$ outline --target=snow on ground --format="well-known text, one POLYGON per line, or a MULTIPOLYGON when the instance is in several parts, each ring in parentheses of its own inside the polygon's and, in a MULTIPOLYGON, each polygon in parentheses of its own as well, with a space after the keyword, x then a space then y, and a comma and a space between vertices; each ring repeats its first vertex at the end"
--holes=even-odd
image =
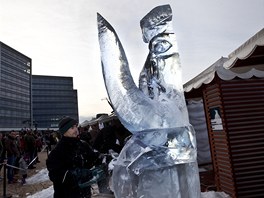
MULTIPOLYGON (((48 172, 47 169, 43 169, 38 172, 38 173, 27 179, 27 185, 43 182, 49 180, 48 176, 48 172)), ((53 198, 53 190, 54 192, 53 186, 51 186, 48 188, 26 197, 29 198, 53 198)), ((227 194, 223 192, 218 192, 210 191, 208 192, 202 192, 201 195, 202 195, 201 198, 231 198, 227 194)))
MULTIPOLYGON (((29 185, 37 183, 40 183, 49 180, 47 168, 41 170, 34 175, 26 179, 26 182, 28 182, 24 185, 29 185)), ((50 188, 45 189, 34 194, 26 197, 29 198, 53 198, 53 186, 48 187, 50 188)))
POLYGON ((34 194, 29 196, 26 197, 28 198, 53 198, 53 193, 54 189, 53 191, 53 186, 48 187, 50 188, 45 189, 34 194))
POLYGON ((223 192, 218 192, 210 191, 208 192, 202 192, 201 195, 202 195, 201 198, 231 198, 230 196, 223 192))
POLYGON ((49 180, 47 168, 43 169, 37 172, 38 173, 26 179, 26 185, 28 185, 42 182, 47 181, 49 180))

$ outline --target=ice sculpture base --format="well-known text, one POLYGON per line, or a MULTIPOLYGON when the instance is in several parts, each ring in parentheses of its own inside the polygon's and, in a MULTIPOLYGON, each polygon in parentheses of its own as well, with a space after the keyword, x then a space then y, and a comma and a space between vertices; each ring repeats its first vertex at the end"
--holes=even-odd
POLYGON ((155 129, 139 132, 133 135, 131 139, 127 143, 121 152, 114 167, 113 174, 113 184, 115 196, 117 198, 159 198, 163 197, 170 198, 199 198, 201 193, 200 188, 198 166, 196 160, 196 145, 193 127, 191 126, 168 129, 155 129))

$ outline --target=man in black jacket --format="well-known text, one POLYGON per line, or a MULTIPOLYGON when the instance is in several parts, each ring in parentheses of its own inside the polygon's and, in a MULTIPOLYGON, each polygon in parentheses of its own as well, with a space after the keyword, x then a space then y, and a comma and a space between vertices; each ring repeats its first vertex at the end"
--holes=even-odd
POLYGON ((77 121, 69 117, 65 117, 60 121, 59 126, 59 130, 62 134, 62 138, 56 146, 50 153, 46 162, 47 168, 49 172, 49 179, 53 182, 54 192, 54 198, 78 198, 91 197, 90 186, 84 188, 79 184, 89 181, 92 177, 91 171, 89 169, 94 166, 99 159, 99 153, 95 153, 88 144, 83 141, 79 140, 78 135, 79 134, 77 126, 78 125, 77 121))

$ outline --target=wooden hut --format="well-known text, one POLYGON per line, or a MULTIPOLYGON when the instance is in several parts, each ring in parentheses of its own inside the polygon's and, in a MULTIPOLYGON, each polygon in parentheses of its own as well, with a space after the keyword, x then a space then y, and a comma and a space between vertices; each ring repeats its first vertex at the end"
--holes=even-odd
POLYGON ((211 156, 217 190, 226 192, 232 197, 242 198, 257 197, 264 197, 264 29, 262 29, 232 53, 226 58, 222 57, 207 69, 184 85, 185 95, 187 100, 198 99, 202 99, 205 113, 210 146, 211 156))

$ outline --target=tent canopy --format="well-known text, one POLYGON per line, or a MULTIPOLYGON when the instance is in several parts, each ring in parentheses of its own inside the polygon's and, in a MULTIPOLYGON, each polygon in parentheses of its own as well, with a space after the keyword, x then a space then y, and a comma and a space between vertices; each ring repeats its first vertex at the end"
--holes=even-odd
POLYGON ((230 54, 229 54, 228 59, 224 64, 225 69, 229 69, 233 67, 239 67, 252 65, 256 65, 263 64, 264 56, 264 28, 261 30, 252 37, 242 45, 230 54))
POLYGON ((118 119, 116 115, 113 113, 109 115, 105 114, 104 114, 97 118, 92 119, 89 121, 85 120, 84 122, 80 124, 81 127, 85 127, 93 125, 99 123, 103 123, 108 122, 114 119, 118 119))
POLYGON ((223 80, 231 80, 237 77, 243 79, 248 79, 254 76, 260 78, 264 78, 264 28, 246 42, 228 56, 228 58, 222 57, 218 60, 212 65, 191 80, 184 84, 184 92, 190 92, 191 90, 200 88, 204 84, 209 84, 214 78, 216 74, 223 80))

